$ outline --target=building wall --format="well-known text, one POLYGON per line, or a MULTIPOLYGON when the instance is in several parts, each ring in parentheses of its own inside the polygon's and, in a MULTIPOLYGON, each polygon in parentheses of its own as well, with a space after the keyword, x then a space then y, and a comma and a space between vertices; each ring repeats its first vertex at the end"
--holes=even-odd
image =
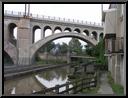
MULTIPOLYGON (((126 93, 126 69, 125 71, 126 65, 124 61, 125 57, 124 58, 125 53, 121 52, 119 52, 119 50, 122 44, 123 44, 124 44, 124 43, 120 43, 120 41, 124 41, 125 40, 120 40, 120 38, 124 38, 123 39, 127 36, 124 36, 125 32, 125 28, 124 28, 126 20, 126 16, 124 12, 124 10, 127 8, 123 6, 125 5, 123 4, 111 4, 109 8, 110 8, 109 10, 105 12, 104 30, 105 36, 109 34, 109 35, 114 34, 116 34, 116 37, 114 39, 118 41, 113 43, 115 44, 112 44, 112 39, 114 38, 107 38, 107 42, 105 41, 107 45, 108 46, 104 49, 107 50, 111 50, 109 51, 113 50, 113 45, 115 45, 115 50, 116 48, 118 52, 110 52, 108 56, 107 55, 108 59, 108 70, 110 71, 115 83, 120 84, 124 87, 124 93, 126 93)), ((123 47, 125 50, 124 45, 123 46, 123 47)))
POLYGON ((107 34, 111 33, 112 34, 116 32, 116 26, 117 18, 116 20, 117 15, 116 17, 117 10, 115 9, 113 9, 111 10, 106 13, 104 27, 104 33, 107 34))

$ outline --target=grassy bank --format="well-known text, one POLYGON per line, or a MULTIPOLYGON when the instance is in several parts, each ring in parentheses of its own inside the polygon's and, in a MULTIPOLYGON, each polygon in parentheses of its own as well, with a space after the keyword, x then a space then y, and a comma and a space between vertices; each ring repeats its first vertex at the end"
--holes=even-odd
POLYGON ((108 82, 112 88, 113 92, 117 95, 123 95, 124 94, 123 90, 124 92, 123 88, 124 87, 118 84, 114 83, 114 81, 112 77, 110 72, 108 72, 108 82))
POLYGON ((68 63, 66 61, 58 60, 37 60, 36 63, 37 65, 42 64, 59 64, 68 63))
POLYGON ((89 94, 97 94, 98 89, 99 91, 99 86, 95 86, 97 87, 94 87, 86 89, 83 90, 82 93, 89 94))

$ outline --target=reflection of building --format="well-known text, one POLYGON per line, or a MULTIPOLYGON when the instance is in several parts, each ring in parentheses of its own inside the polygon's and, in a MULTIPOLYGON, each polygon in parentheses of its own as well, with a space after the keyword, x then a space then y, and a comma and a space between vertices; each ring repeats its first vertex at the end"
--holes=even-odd
POLYGON ((110 4, 109 9, 109 10, 104 11, 102 14, 102 20, 104 23, 104 29, 105 37, 104 35, 105 43, 105 56, 109 57, 108 58, 108 68, 111 73, 115 83, 120 84, 124 87, 124 92, 126 95, 126 69, 125 71, 126 67, 125 60, 126 55, 125 50, 125 44, 126 30, 125 32, 126 28, 126 23, 125 25, 126 19, 126 12, 125 14, 126 9, 126 5, 124 4, 110 4))

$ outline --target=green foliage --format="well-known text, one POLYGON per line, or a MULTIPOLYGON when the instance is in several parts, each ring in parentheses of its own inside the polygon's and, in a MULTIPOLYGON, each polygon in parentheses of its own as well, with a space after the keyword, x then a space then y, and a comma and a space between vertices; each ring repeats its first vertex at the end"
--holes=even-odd
POLYGON ((96 57, 96 63, 98 64, 107 65, 107 60, 105 56, 104 55, 105 48, 104 44, 105 46, 103 39, 100 40, 100 41, 96 46, 92 47, 86 46, 86 51, 87 55, 89 55, 95 57, 96 57))
POLYGON ((63 42, 61 46, 60 44, 60 52, 63 54, 67 53, 68 49, 68 45, 67 44, 63 42))
POLYGON ((72 38, 70 42, 69 43, 69 48, 71 53, 76 53, 78 55, 82 54, 82 46, 78 39, 76 38, 72 38))
POLYGON ((55 43, 53 42, 49 42, 40 48, 40 52, 46 52, 44 51, 50 52, 50 51, 54 46, 55 48, 55 43))
POLYGON ((123 93, 124 89, 123 91, 123 86, 120 85, 115 83, 114 82, 113 78, 111 77, 111 73, 109 71, 107 78, 108 76, 108 82, 111 86, 113 90, 114 93, 118 95, 123 95, 124 91, 123 93))
POLYGON ((91 89, 89 88, 87 88, 82 91, 82 93, 89 94, 97 94, 97 90, 98 91, 100 87, 98 86, 92 88, 91 89))

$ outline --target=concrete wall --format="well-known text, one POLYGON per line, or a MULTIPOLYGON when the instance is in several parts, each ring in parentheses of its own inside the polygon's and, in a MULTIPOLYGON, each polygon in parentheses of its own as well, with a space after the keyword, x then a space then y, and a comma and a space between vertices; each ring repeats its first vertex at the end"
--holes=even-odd
MULTIPOLYGON (((126 30, 125 32, 126 28, 126 16, 125 12, 126 10, 126 6, 123 4, 116 4, 116 6, 112 8, 111 8, 107 11, 106 12, 105 16, 104 31, 105 35, 107 34, 111 34, 115 33, 116 35, 116 39, 121 38, 127 39, 125 38, 126 36, 126 30)), ((110 68, 108 68, 111 73, 113 78, 115 82, 115 83, 120 84, 124 87, 124 94, 126 94, 126 72, 125 55, 127 54, 123 53, 110 53, 111 56, 108 56, 108 67, 110 68)), ((111 46, 113 45, 110 45, 112 41, 111 39, 112 38, 108 39, 108 48, 107 46, 106 50, 110 49, 111 51, 111 46)), ((117 47, 116 45, 120 44, 118 43, 114 45, 117 47)), ((124 45, 126 44, 124 39, 124 45)), ((124 53, 125 51, 125 46, 124 48, 124 53)))
POLYGON ((123 81, 124 91, 125 96, 126 94, 126 5, 125 3, 123 7, 124 11, 123 9, 124 17, 124 21, 123 19, 124 23, 123 26, 124 24, 124 53, 123 66, 124 64, 123 69, 123 73, 124 71, 123 75, 124 79, 123 81))
POLYGON ((104 34, 115 34, 116 32, 117 20, 116 16, 117 18, 116 12, 117 14, 117 10, 115 9, 111 9, 107 11, 106 12, 105 18, 104 29, 104 34))

